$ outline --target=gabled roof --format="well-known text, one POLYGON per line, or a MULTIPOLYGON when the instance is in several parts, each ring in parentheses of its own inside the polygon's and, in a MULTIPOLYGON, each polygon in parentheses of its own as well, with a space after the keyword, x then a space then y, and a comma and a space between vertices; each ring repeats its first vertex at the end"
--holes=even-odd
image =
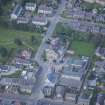
POLYGON ((52 8, 45 5, 40 5, 38 9, 39 10, 48 11, 52 11, 52 8))
POLYGON ((67 79, 63 77, 61 77, 57 84, 60 85, 67 86, 69 88, 74 87, 78 89, 80 89, 82 83, 83 82, 72 79, 67 79))
POLYGON ((18 15, 20 11, 20 9, 21 9, 23 8, 19 5, 17 5, 13 11, 12 13, 18 15))
POLYGON ((27 2, 26 5, 26 6, 31 7, 36 7, 36 4, 31 2, 27 2))

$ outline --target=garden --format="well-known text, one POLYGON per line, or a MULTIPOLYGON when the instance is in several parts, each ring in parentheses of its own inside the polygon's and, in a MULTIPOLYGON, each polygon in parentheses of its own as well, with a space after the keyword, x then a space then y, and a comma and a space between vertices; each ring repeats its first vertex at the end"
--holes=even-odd
POLYGON ((34 52, 34 54, 37 50, 39 45, 40 45, 42 38, 40 33, 32 32, 18 31, 18 30, 3 28, 4 27, 0 27, 0 61, 3 61, 3 63, 6 59, 7 62, 7 58, 11 56, 10 55, 12 56, 13 54, 10 53, 15 53, 17 49, 21 49, 28 48, 34 52))
POLYGON ((58 23, 55 29, 54 33, 54 37, 58 36, 58 34, 60 38, 67 39, 70 43, 70 47, 69 45, 70 49, 74 50, 75 54, 79 56, 83 56, 81 55, 88 56, 92 56, 94 53, 97 42, 98 43, 96 39, 97 38, 92 38, 96 36, 91 33, 88 33, 84 32, 76 31, 71 28, 66 24, 60 23, 58 23))

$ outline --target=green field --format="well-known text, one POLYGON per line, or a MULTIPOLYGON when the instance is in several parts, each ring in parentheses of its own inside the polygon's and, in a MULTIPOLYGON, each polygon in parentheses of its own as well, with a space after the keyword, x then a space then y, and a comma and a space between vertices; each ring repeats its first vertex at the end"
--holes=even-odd
POLYGON ((94 45, 91 43, 84 42, 80 41, 73 41, 71 47, 75 52, 77 55, 91 56, 94 52, 94 45))
POLYGON ((28 32, 20 31, 9 29, 5 29, 0 27, 0 46, 3 46, 12 48, 16 48, 17 47, 14 43, 14 39, 18 38, 22 40, 22 41, 26 41, 27 43, 31 42, 29 41, 31 36, 35 36, 36 40, 37 43, 36 43, 34 47, 36 48, 36 46, 38 46, 40 44, 41 40, 42 39, 40 34, 38 33, 32 32, 28 32))
POLYGON ((29 48, 35 53, 37 50, 40 44, 42 39, 41 34, 34 32, 29 32, 21 31, 10 29, 8 29, 0 27, 0 48, 3 47, 7 48, 9 55, 7 57, 3 57, 3 59, 0 55, 0 61, 1 63, 7 61, 9 61, 7 60, 13 56, 13 54, 11 54, 11 50, 14 49, 12 52, 12 53, 16 53, 16 52, 18 49, 29 48), (23 45, 19 46, 14 43, 14 40, 17 39, 17 38, 21 40, 23 43, 24 41, 23 45), (34 36, 35 40, 35 44, 32 44, 31 39, 32 36, 34 36))
POLYGON ((16 71, 16 72, 9 75, 2 75, 2 77, 15 78, 20 78, 22 71, 23 70, 18 70, 20 71, 16 71))
MULTIPOLYGON (((89 40, 89 34, 91 33, 76 31, 72 29, 72 28, 67 26, 66 24, 58 23, 56 26, 54 33, 55 36, 64 37, 62 38, 67 38, 69 42, 72 42, 71 46, 70 44, 70 49, 73 49, 74 50, 76 55, 78 56, 78 55, 82 56, 80 55, 89 56, 93 55, 95 48, 95 42, 94 44, 93 40, 89 40)), ((94 35, 93 33, 92 35, 94 35)))

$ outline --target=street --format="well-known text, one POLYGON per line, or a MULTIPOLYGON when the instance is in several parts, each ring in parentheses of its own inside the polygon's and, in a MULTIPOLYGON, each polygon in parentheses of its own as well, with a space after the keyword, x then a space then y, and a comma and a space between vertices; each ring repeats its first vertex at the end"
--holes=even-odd
POLYGON ((45 81, 45 79, 48 73, 48 68, 47 64, 44 63, 41 58, 45 48, 46 48, 47 44, 46 46, 46 40, 52 36, 53 34, 54 28, 55 30, 56 24, 60 21, 60 17, 59 19, 61 13, 62 13, 65 7, 66 2, 64 1, 66 0, 62 0, 61 4, 60 4, 56 14, 55 15, 55 16, 50 19, 50 26, 49 26, 45 36, 42 41, 41 45, 40 45, 38 50, 36 54, 35 53, 35 58, 33 60, 38 62, 40 66, 44 69, 43 70, 37 79, 37 81, 34 86, 33 91, 33 92, 32 96, 15 95, 7 94, 9 95, 5 94, 0 94, 0 98, 3 99, 18 100, 28 102, 33 103, 37 100, 44 97, 43 96, 43 95, 41 91, 45 81))

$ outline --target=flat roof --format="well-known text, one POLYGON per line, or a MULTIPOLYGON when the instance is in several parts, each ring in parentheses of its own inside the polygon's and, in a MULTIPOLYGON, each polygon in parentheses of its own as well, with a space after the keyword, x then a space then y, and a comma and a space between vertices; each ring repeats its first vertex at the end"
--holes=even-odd
POLYGON ((65 77, 61 77, 58 82, 57 84, 60 85, 66 86, 70 88, 73 87, 77 87, 75 88, 80 89, 82 82, 77 80, 64 78, 65 77))
POLYGON ((83 75, 84 71, 84 70, 81 69, 83 68, 79 68, 69 67, 65 67, 63 71, 62 72, 63 75, 71 76, 75 76, 80 77, 83 75))
POLYGON ((71 58, 68 60, 68 64, 73 65, 78 65, 82 66, 83 64, 83 60, 79 59, 71 58))

